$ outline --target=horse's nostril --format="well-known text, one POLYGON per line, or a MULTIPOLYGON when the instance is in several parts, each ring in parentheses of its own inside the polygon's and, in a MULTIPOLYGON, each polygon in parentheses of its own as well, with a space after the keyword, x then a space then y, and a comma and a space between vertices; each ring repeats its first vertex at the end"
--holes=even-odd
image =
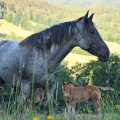
POLYGON ((100 58, 104 58, 103 57, 100 53, 99 56, 100 58))
POLYGON ((106 52, 106 57, 108 57, 108 52, 106 52))

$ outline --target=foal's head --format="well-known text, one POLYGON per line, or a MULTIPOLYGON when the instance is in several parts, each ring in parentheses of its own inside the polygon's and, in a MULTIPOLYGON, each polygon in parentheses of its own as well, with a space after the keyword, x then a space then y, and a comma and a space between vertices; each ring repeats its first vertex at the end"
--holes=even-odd
POLYGON ((71 91, 74 86, 70 84, 70 82, 65 83, 67 82, 63 82, 62 86, 62 90, 65 97, 68 99, 70 98, 71 91))

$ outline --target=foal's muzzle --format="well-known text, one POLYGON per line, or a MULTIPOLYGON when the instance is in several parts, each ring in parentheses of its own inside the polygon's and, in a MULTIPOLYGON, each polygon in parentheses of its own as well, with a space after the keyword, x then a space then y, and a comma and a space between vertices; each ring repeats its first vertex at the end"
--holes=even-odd
POLYGON ((69 94, 65 94, 66 99, 70 99, 70 95, 69 94))

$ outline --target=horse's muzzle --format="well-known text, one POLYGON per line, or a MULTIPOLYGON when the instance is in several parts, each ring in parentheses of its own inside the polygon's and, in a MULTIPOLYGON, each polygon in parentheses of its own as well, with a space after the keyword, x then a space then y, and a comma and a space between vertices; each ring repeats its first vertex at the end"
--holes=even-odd
POLYGON ((105 62, 109 60, 109 55, 107 54, 103 56, 102 54, 99 54, 98 57, 100 61, 105 62))

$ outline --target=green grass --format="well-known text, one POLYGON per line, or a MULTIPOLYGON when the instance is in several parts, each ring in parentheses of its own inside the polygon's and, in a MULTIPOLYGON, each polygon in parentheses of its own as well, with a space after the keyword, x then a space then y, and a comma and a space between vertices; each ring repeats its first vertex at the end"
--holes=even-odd
MULTIPOLYGON (((120 116, 119 113, 112 112, 106 113, 106 112, 101 115, 97 114, 90 114, 92 113, 84 114, 78 114, 76 111, 76 116, 75 114, 74 118, 70 115, 66 114, 65 116, 65 113, 61 113, 53 114, 51 115, 52 119, 53 120, 98 120, 96 119, 103 120, 120 120, 120 116)), ((44 113, 39 112, 39 113, 35 111, 31 112, 28 114, 24 112, 23 115, 22 113, 20 118, 20 116, 19 112, 16 118, 14 115, 15 114, 7 114, 9 115, 3 114, 5 115, 0 114, 0 120, 19 120, 21 118, 21 120, 47 120, 46 115, 45 117, 44 113)))
MULTIPOLYGON (((67 112, 65 112, 65 106, 59 111, 56 110, 56 106, 51 105, 50 110, 51 108, 51 112, 50 117, 51 115, 52 119, 48 119, 49 120, 99 120, 120 120, 120 114, 119 116, 120 110, 120 98, 118 97, 110 97, 108 94, 106 97, 102 96, 102 99, 101 97, 100 101, 102 108, 102 113, 101 115, 97 113, 95 106, 94 105, 95 110, 92 111, 91 102, 92 104, 94 103, 89 101, 89 104, 85 104, 84 108, 82 105, 82 103, 80 103, 80 105, 79 109, 77 109, 74 118, 72 115, 72 111, 69 116, 67 112), (81 106, 83 107, 81 110, 81 106), (116 103, 118 104, 115 104, 116 103)), ((36 107, 34 106, 31 112, 28 113, 24 108, 22 112, 23 113, 19 112, 19 108, 15 109, 14 107, 12 110, 11 112, 9 108, 4 113, 3 115, 0 109, 0 120, 47 120, 47 116, 46 115, 44 109, 40 110, 40 104, 36 107)), ((10 102, 9 105, 11 106, 10 102)))

